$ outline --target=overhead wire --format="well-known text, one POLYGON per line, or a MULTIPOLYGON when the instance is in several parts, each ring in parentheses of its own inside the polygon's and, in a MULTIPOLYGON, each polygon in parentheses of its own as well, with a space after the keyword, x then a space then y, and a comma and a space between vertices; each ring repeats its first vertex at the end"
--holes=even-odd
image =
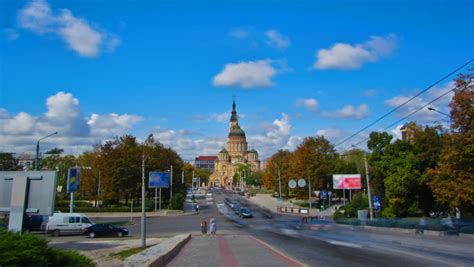
POLYGON ((474 62, 474 59, 471 59, 459 67, 447 74, 441 78, 413 96, 411 98, 400 104, 388 112, 369 124, 343 140, 334 146, 337 147, 346 142, 350 139, 354 137, 375 124, 393 113, 402 107, 410 102, 417 97, 421 95, 451 76, 459 71, 469 64, 473 62, 474 62))

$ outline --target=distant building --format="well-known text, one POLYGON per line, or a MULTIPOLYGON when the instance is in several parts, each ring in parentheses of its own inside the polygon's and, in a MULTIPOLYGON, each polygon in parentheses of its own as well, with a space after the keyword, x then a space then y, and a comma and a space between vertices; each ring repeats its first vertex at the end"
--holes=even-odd
POLYGON ((18 165, 21 169, 25 170, 29 170, 33 168, 34 163, 35 159, 34 156, 27 154, 18 154, 20 155, 15 155, 18 161, 18 165))
POLYGON ((405 123, 400 129, 401 134, 402 136, 402 140, 405 141, 412 141, 414 137, 416 132, 419 128, 419 126, 414 122, 408 122, 410 123, 405 123))
POLYGON ((215 165, 215 161, 219 159, 218 158, 217 156, 199 156, 195 158, 195 167, 201 169, 205 169, 212 173, 213 171, 214 173, 215 165))
POLYGON ((229 131, 227 141, 227 149, 223 148, 218 154, 218 160, 216 161, 215 170, 211 175, 209 179, 209 186, 218 186, 222 187, 227 186, 231 186, 233 177, 237 173, 239 166, 246 165, 254 172, 260 170, 260 165, 261 163, 258 157, 258 152, 254 149, 249 150, 245 132, 238 124, 238 117, 236 109, 235 100, 232 105, 232 109, 229 127, 229 131))

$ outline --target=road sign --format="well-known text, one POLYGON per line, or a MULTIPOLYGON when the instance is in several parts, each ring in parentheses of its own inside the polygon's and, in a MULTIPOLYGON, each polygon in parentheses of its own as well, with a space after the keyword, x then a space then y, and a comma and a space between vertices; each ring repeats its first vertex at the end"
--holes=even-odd
POLYGON ((377 211, 379 211, 381 208, 381 200, 379 195, 374 195, 373 200, 374 209, 377 211))
POLYGON ((291 180, 288 182, 288 186, 293 189, 294 188, 298 185, 297 184, 295 180, 291 180))
POLYGON ((152 188, 169 188, 170 184, 170 173, 168 172, 150 172, 149 175, 149 187, 152 188))
POLYGON ((18 232, 22 230, 23 218, 25 213, 40 215, 45 215, 49 216, 53 214, 56 191, 57 171, 2 171, 0 174, 0 213, 9 213, 9 230, 18 232))
POLYGON ((361 175, 359 174, 334 174, 333 177, 333 188, 336 189, 361 189, 361 175))
POLYGON ((75 192, 78 190, 80 181, 80 169, 78 168, 69 168, 68 171, 68 175, 67 180, 68 188, 67 186, 68 191, 66 192, 71 193, 75 192))
POLYGON ((306 185, 306 181, 302 178, 298 180, 298 186, 301 187, 305 187, 306 185))

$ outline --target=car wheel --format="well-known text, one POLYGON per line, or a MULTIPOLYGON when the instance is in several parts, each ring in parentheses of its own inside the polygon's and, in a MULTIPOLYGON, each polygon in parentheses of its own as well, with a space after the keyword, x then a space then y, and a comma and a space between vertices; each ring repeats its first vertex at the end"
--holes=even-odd
POLYGON ((57 229, 52 232, 52 236, 57 237, 60 235, 60 230, 57 229))
POLYGON ((96 236, 94 232, 90 232, 88 236, 91 238, 95 238, 95 236, 96 236))
POLYGON ((123 233, 121 231, 117 233, 118 238, 119 237, 123 237, 123 233))

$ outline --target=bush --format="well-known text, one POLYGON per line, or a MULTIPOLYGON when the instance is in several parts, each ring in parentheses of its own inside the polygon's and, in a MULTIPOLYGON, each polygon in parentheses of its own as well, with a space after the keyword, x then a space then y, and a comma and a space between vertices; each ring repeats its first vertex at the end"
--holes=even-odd
POLYGON ((0 266, 78 266, 94 266, 93 262, 88 258, 76 252, 52 248, 48 247, 47 241, 43 238, 29 234, 19 234, 0 229, 0 266))
POLYGON ((335 222, 339 224, 356 225, 360 225, 360 221, 356 218, 341 218, 337 219, 334 219, 335 222))
POLYGON ((177 193, 172 196, 171 205, 171 209, 178 210, 182 210, 183 205, 185 198, 183 194, 181 193, 177 193))
POLYGON ((474 226, 467 226, 460 228, 460 233, 469 234, 474 234, 474 226))

